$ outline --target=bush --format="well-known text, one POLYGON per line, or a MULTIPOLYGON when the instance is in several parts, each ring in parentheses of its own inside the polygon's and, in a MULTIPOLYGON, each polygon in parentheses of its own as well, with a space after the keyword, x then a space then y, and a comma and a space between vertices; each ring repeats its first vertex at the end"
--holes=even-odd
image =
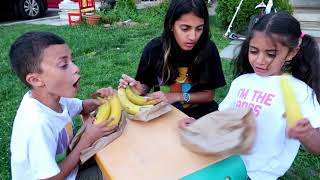
POLYGON ((145 22, 158 24, 159 21, 163 21, 164 17, 169 5, 169 0, 163 0, 163 2, 159 5, 142 10, 138 11, 136 8, 135 1, 133 0, 117 0, 115 7, 111 10, 108 10, 104 11, 102 16, 108 19, 108 23, 112 23, 120 21, 124 21, 130 19, 134 21, 142 23, 145 22))
POLYGON ((169 0, 163 0, 161 4, 153 7, 150 7, 141 11, 139 18, 136 20, 139 22, 147 22, 153 24, 158 24, 158 22, 163 22, 168 8, 169 6, 169 0))
MULTIPOLYGON (((261 0, 244 0, 233 23, 232 30, 233 31, 244 33, 247 29, 250 19, 253 15, 257 15, 261 13, 260 9, 255 9, 255 6, 260 3, 261 3, 261 0)), ((240 0, 235 1, 227 0, 218 0, 217 9, 216 7, 217 18, 219 21, 219 26, 227 29, 229 24, 231 21, 236 11, 236 9, 240 2, 240 0)), ((273 3, 273 7, 278 11, 286 11, 292 14, 292 7, 289 2, 289 0, 274 0, 273 3)), ((264 0, 264 1, 267 5, 268 0, 264 0)))
POLYGON ((109 19, 110 22, 122 21, 130 19, 135 19, 137 15, 138 16, 136 7, 135 2, 134 0, 117 0, 115 5, 114 9, 113 9, 109 11, 105 11, 105 13, 109 19))

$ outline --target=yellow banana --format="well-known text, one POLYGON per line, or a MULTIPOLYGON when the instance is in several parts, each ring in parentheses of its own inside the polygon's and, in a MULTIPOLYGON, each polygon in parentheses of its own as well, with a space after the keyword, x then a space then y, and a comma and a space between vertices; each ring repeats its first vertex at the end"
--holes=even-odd
POLYGON ((156 101, 154 100, 145 101, 145 97, 139 95, 133 92, 133 90, 129 87, 128 86, 125 90, 127 96, 129 100, 133 103, 137 105, 151 105, 155 104, 156 101))
POLYGON ((122 111, 120 102, 118 97, 116 94, 112 96, 109 100, 111 108, 111 110, 109 118, 114 118, 113 121, 108 124, 108 126, 113 126, 118 124, 121 118, 122 111))
POLYGON ((108 118, 110 114, 111 108, 110 104, 108 100, 102 100, 105 101, 103 104, 98 107, 98 110, 96 116, 96 121, 95 119, 94 124, 97 124, 102 122, 108 119, 108 118))
POLYGON ((118 91, 118 95, 121 105, 124 110, 130 114, 134 115, 138 113, 140 110, 141 106, 139 106, 135 104, 132 103, 128 98, 126 94, 125 89, 121 88, 119 88, 118 91))
POLYGON ((298 120, 302 119, 302 114, 297 100, 291 84, 288 78, 288 75, 283 75, 281 78, 281 87, 285 105, 285 112, 289 127, 293 127, 296 123, 298 120))

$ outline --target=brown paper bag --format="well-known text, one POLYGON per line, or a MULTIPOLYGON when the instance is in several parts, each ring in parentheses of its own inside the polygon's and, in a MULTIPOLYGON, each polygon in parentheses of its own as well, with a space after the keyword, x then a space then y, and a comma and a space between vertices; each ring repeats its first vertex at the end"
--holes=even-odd
POLYGON ((128 114, 128 119, 133 120, 137 120, 146 122, 156 118, 172 110, 172 106, 170 104, 163 102, 160 103, 155 105, 147 108, 144 108, 142 111, 135 115, 132 115, 128 114))
POLYGON ((192 151, 195 152, 208 155, 219 155, 226 156, 238 154, 244 154, 248 153, 252 146, 254 142, 255 138, 256 127, 255 122, 255 117, 251 109, 247 108, 241 109, 235 109, 224 111, 216 111, 206 115, 200 118, 185 128, 181 130, 181 141, 183 145, 192 151))
MULTIPOLYGON (((120 121, 118 130, 107 136, 105 136, 99 139, 95 142, 89 147, 81 151, 80 157, 81 165, 93 156, 99 151, 119 137, 123 132, 125 128, 126 124, 127 113, 126 112, 122 112, 121 120, 120 121)), ((74 138, 73 137, 72 141, 69 146, 71 148, 69 149, 73 149, 78 142, 85 129, 85 125, 83 125, 78 131, 74 138)))

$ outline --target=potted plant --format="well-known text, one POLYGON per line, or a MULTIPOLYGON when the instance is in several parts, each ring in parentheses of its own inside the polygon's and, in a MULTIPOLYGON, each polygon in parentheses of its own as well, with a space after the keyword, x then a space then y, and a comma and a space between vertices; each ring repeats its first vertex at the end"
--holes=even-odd
POLYGON ((93 14, 94 15, 87 15, 86 18, 86 23, 90 25, 97 25, 99 22, 101 18, 101 16, 93 14))

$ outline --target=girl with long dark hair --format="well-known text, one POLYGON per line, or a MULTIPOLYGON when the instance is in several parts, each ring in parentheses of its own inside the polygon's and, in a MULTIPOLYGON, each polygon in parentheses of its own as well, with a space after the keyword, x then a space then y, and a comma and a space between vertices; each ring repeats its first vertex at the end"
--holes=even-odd
POLYGON ((219 53, 214 43, 210 40, 209 19, 207 7, 204 0, 172 0, 166 15, 164 23, 164 29, 162 35, 150 41, 144 49, 136 75, 134 79, 126 75, 121 76, 119 87, 125 87, 130 85, 136 93, 141 94, 149 93, 152 88, 154 92, 147 95, 158 100, 158 102, 164 101, 172 104, 184 112, 191 117, 198 118, 205 114, 209 113, 218 109, 218 104, 214 101, 215 89, 226 85, 221 65, 219 53))

